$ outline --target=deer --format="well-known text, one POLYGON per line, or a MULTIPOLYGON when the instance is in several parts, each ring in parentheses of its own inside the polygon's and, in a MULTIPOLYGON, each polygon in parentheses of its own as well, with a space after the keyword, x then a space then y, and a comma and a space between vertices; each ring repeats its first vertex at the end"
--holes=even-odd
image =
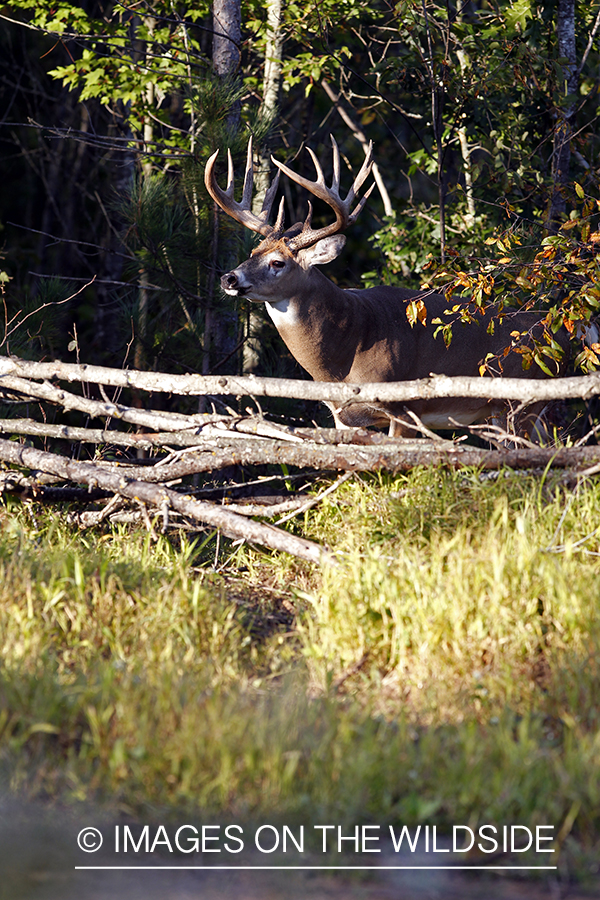
MULTIPOLYGON (((241 202, 234 199, 234 166, 228 149, 228 182, 225 191, 218 185, 215 170, 219 149, 210 156, 205 169, 205 185, 210 196, 228 216, 263 238, 246 260, 220 278, 224 294, 264 304, 270 318, 295 360, 317 381, 361 383, 401 382, 442 374, 448 376, 477 376, 490 357, 502 360, 500 369, 485 374, 529 378, 548 377, 536 364, 525 370, 518 352, 504 353, 507 347, 515 346, 515 331, 527 342, 544 341, 544 312, 512 311, 498 316, 498 308, 493 306, 469 324, 455 324, 449 347, 436 332, 432 319, 440 319, 449 305, 444 294, 387 286, 342 289, 325 276, 318 268, 336 259, 347 241, 343 233, 355 223, 376 184, 372 184, 359 201, 358 196, 373 167, 373 148, 370 142, 361 167, 344 199, 340 195, 340 151, 332 135, 333 171, 331 186, 327 186, 321 163, 308 146, 317 176, 312 182, 271 156, 277 171, 258 214, 252 211, 253 175, 252 138, 249 142, 241 202), (285 228, 283 197, 273 226, 268 223, 278 187, 280 172, 332 209, 334 221, 313 229, 311 200, 305 220, 285 228), (426 321, 411 324, 407 316, 407 302, 424 300, 427 313, 426 321), (487 328, 495 317, 494 328, 487 328)), ((510 422, 510 402, 472 398, 443 398, 379 404, 353 403, 338 409, 329 404, 336 427, 388 427, 390 436, 409 437, 417 431, 452 429, 489 421, 510 422)), ((533 433, 544 403, 533 404, 511 420, 516 432, 526 437, 533 433)), ((568 358, 569 335, 564 327, 553 336, 564 350, 556 374, 563 374, 568 358)))

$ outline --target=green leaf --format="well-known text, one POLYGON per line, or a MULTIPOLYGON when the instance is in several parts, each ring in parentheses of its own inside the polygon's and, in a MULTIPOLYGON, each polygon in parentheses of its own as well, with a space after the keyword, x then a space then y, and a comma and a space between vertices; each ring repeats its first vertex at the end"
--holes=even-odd
POLYGON ((516 0, 505 14, 505 20, 510 29, 515 29, 517 24, 522 32, 526 27, 526 20, 532 18, 531 4, 530 0, 516 0))

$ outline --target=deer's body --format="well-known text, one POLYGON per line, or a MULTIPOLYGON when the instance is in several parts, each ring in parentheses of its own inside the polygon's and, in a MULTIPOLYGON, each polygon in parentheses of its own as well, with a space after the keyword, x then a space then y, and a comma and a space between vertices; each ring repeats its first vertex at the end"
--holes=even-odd
MULTIPOLYGON (((477 376, 485 355, 482 351, 482 337, 487 352, 499 353, 511 343, 510 331, 535 329, 540 337, 539 315, 532 313, 513 313, 500 325, 496 324, 493 337, 485 332, 493 311, 467 325, 454 324, 451 344, 447 349, 441 336, 434 337, 435 328, 430 319, 442 318, 448 304, 444 296, 416 294, 405 289, 383 287, 370 290, 340 290, 336 292, 338 304, 327 305, 326 314, 314 296, 305 304, 295 298, 288 299, 286 315, 269 312, 281 336, 295 359, 316 381, 342 381, 359 384, 422 379, 434 374, 477 376), (406 317, 406 301, 423 297, 427 310, 427 325, 417 322, 412 328, 406 317), (316 323, 308 329, 304 326, 306 321, 316 323)), ((474 398, 441 398, 386 405, 385 410, 394 416, 401 416, 405 409, 411 409, 430 429, 451 428, 450 418, 464 426, 501 413, 506 403, 474 398)), ((384 411, 354 404, 335 415, 339 423, 350 426, 384 425, 389 418, 384 411)), ((502 361, 504 374, 511 377, 544 377, 540 369, 533 365, 526 373, 521 366, 522 356, 512 353, 502 361)))
MULTIPOLYGON (((322 172, 313 154, 319 178, 315 184, 291 173, 293 178, 330 204, 336 213, 336 224, 314 231, 308 219, 283 232, 282 208, 275 228, 265 225, 277 182, 271 188, 260 217, 249 213, 251 156, 249 151, 243 204, 234 203, 232 169, 227 193, 218 188, 212 170, 214 155, 207 167, 206 182, 212 196, 232 216, 266 237, 247 260, 220 279, 225 293, 265 303, 269 315, 294 358, 316 381, 343 381, 353 383, 402 381, 428 377, 432 374, 477 376, 488 354, 501 357, 505 348, 516 342, 510 333, 518 331, 526 345, 533 336, 540 340, 545 332, 541 314, 533 312, 506 312, 490 334, 487 326, 498 310, 492 308, 469 325, 454 323, 451 343, 447 349, 440 334, 435 339, 432 319, 446 320, 447 300, 441 295, 383 286, 366 289, 340 289, 316 268, 337 257, 346 240, 338 231, 354 221, 367 196, 351 216, 348 210, 371 165, 369 156, 345 201, 339 199, 339 159, 334 142, 334 185, 326 189, 322 172), (406 313, 407 301, 422 298, 427 308, 427 324, 410 325, 406 313)), ((470 424, 504 413, 506 402, 461 398, 443 398, 406 403, 387 403, 377 407, 359 404, 333 411, 338 426, 385 425, 395 421, 394 433, 414 434, 414 423, 402 417, 408 410, 417 415, 426 427, 435 429, 470 424)), ((512 377, 544 377, 544 373, 535 365, 526 371, 522 368, 522 355, 513 352, 501 359, 501 367, 492 365, 493 371, 512 377)), ((568 333, 564 330, 556 337, 564 348, 568 348, 568 333)), ((290 175, 289 170, 277 162, 277 166, 290 175)))

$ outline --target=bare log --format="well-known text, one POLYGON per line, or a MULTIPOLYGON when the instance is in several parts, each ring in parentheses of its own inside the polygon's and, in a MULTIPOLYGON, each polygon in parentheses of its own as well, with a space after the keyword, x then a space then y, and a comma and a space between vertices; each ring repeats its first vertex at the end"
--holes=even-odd
POLYGON ((121 446, 150 449, 172 443, 182 446, 194 446, 197 442, 197 435, 179 432, 174 433, 162 432, 152 434, 130 433, 107 429, 94 429, 47 423, 41 423, 29 418, 0 419, 0 434, 15 434, 42 437, 48 437, 75 442, 83 442, 95 444, 112 444, 121 446))
MULTIPOLYGON (((147 449, 172 446, 191 447, 204 443, 208 446, 223 446, 236 439, 244 439, 249 435, 260 437, 275 437, 293 442, 302 442, 314 429, 309 429, 307 433, 303 430, 296 435, 293 429, 275 425, 264 420, 221 416, 217 423, 209 422, 203 426, 201 434, 184 431, 149 433, 134 433, 119 431, 112 429, 95 429, 40 422, 30 418, 8 419, 0 419, 0 434, 16 434, 41 437, 48 437, 75 442, 106 444, 147 449)), ((350 434, 340 433, 349 441, 358 429, 349 429, 350 434)), ((334 429, 322 429, 323 433, 332 432, 333 436, 341 434, 334 429)), ((328 442, 336 442, 334 437, 330 437, 328 442)))
POLYGON ((282 465, 326 471, 369 472, 381 470, 393 473, 406 472, 419 465, 443 465, 453 468, 472 466, 491 470, 505 467, 518 469, 544 467, 549 464, 558 468, 574 468, 600 462, 600 446, 569 448, 547 448, 543 447, 489 450, 462 445, 423 440, 402 442, 396 439, 389 439, 380 444, 366 445, 325 445, 307 441, 300 445, 270 440, 239 442, 234 446, 190 452, 170 463, 140 466, 103 462, 95 464, 97 469, 113 472, 125 478, 156 484, 170 482, 195 474, 214 472, 233 466, 249 466, 282 465))
MULTIPOLYGON (((394 473, 408 471, 418 465, 446 465, 452 467, 475 466, 487 469, 544 467, 550 463, 555 467, 566 468, 592 464, 600 460, 600 446, 566 448, 526 447, 490 450, 477 448, 459 442, 419 439, 399 439, 360 429, 299 429, 294 433, 282 433, 283 440, 235 431, 242 423, 232 421, 229 429, 211 429, 207 435, 172 432, 138 435, 109 430, 76 428, 26 420, 0 420, 0 433, 24 434, 146 448, 150 449, 176 447, 183 448, 155 461, 146 460, 143 466, 129 461, 96 460, 94 465, 104 471, 112 471, 123 477, 154 484, 163 484, 196 474, 211 473, 234 466, 251 466, 282 465, 315 470, 357 472, 384 470, 394 473), (290 442, 290 437, 296 437, 298 441, 290 442)), ((244 426, 251 430, 253 423, 243 419, 244 426)))
POLYGON ((105 444, 150 450, 172 446, 191 447, 198 445, 200 439, 197 434, 192 434, 186 431, 143 433, 125 432, 112 429, 97 429, 38 422, 29 418, 0 419, 0 434, 15 434, 42 437, 47 437, 74 442, 81 442, 95 444, 105 444))
POLYGON ((48 485, 53 485, 60 482, 60 479, 44 473, 38 473, 34 476, 28 476, 18 470, 11 469, 0 472, 0 494, 4 492, 16 492, 29 491, 42 493, 43 491, 48 490, 48 485))
POLYGON ((452 378, 433 374, 428 378, 413 381, 371 384, 351 384, 268 378, 253 376, 222 376, 176 375, 54 362, 40 363, 5 357, 0 359, 0 388, 4 385, 6 376, 40 379, 56 378, 67 381, 135 388, 139 390, 198 396, 205 395, 264 396, 331 402, 341 405, 358 401, 362 403, 405 402, 413 400, 452 397, 473 397, 495 399, 512 399, 524 402, 547 401, 574 398, 588 399, 600 393, 600 372, 575 377, 550 379, 472 377, 462 376, 452 378))
POLYGON ((202 414, 188 416, 174 413, 147 411, 108 401, 100 401, 80 396, 45 382, 41 383, 13 376, 1 376, 0 381, 0 392, 5 391, 18 394, 25 397, 54 403, 61 406, 66 410, 75 410, 93 417, 112 418, 139 426, 174 431, 193 428, 197 429, 207 422, 207 418, 202 414))
POLYGON ((318 544, 292 535, 273 526, 246 519, 219 506, 191 498, 163 486, 154 485, 130 478, 117 471, 109 471, 95 464, 76 462, 65 457, 30 448, 17 443, 0 439, 0 459, 28 469, 42 471, 71 482, 82 483, 109 490, 126 498, 143 501, 166 511, 173 509, 186 516, 220 530, 224 534, 236 540, 244 540, 288 553, 314 563, 326 561, 333 562, 333 557, 318 544))

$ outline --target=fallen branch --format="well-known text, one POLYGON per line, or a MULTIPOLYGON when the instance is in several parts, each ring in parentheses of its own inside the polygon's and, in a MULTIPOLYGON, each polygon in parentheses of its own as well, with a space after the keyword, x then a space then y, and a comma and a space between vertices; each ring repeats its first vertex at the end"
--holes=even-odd
POLYGON ((108 490, 123 497, 152 504, 162 510, 165 516, 170 508, 190 518, 218 529, 227 536, 236 540, 243 540, 285 552, 314 563, 326 561, 333 562, 333 557, 316 543, 297 537, 273 526, 246 519, 220 506, 196 500, 164 487, 132 479, 118 471, 111 471, 92 463, 77 462, 62 456, 30 448, 17 443, 0 439, 0 459, 31 470, 44 472, 78 484, 82 483, 108 490))
POLYGON ((370 384, 355 384, 320 382, 252 376, 221 376, 177 375, 56 362, 46 363, 33 362, 12 358, 0 358, 0 388, 4 383, 4 379, 10 375, 36 379, 49 379, 56 378, 67 381, 135 388, 139 390, 196 396, 219 395, 274 397, 332 402, 339 405, 355 402, 367 403, 404 402, 421 399, 460 397, 519 400, 525 403, 574 398, 588 399, 600 393, 600 372, 576 377, 547 379, 488 377, 450 377, 432 374, 429 378, 411 381, 370 384))
POLYGON ((39 422, 30 418, 0 419, 0 434, 17 434, 97 444, 109 444, 146 449, 174 446, 188 448, 204 444, 208 447, 229 445, 232 439, 244 439, 251 434, 257 437, 276 437, 291 442, 302 442, 307 436, 319 434, 318 441, 333 443, 337 442, 336 434, 349 443, 358 429, 351 429, 347 434, 334 429, 315 429, 303 430, 295 434, 293 429, 277 426, 262 420, 220 416, 206 416, 212 420, 201 426, 194 426, 194 431, 177 431, 142 433, 125 432, 112 429, 94 429, 39 422))
POLYGON ((129 509, 114 512, 104 515, 104 510, 84 510, 76 512, 69 512, 66 517, 69 524, 74 525, 81 529, 87 529, 92 527, 96 527, 104 521, 107 521, 113 524, 139 524, 143 522, 143 516, 140 510, 129 509))
MULTIPOLYGON (((260 516, 266 518, 272 518, 290 510, 290 515, 278 520, 277 525, 301 512, 306 505, 305 497, 287 499, 273 504, 257 502, 239 503, 226 502, 225 507, 227 511, 246 517, 260 516)), ((110 502, 102 510, 84 510, 76 512, 68 512, 67 521, 85 528, 97 525, 106 520, 112 523, 136 523, 145 520, 142 511, 133 509, 109 508, 110 502)), ((321 497, 312 498, 311 506, 316 505, 320 501, 321 497)), ((120 498, 122 505, 126 505, 126 501, 120 498)))
POLYGON ((283 465, 327 471, 365 472, 383 470, 393 473, 408 471, 416 466, 446 465, 452 468, 471 466, 485 469, 546 467, 549 463, 558 468, 574 468, 600 462, 600 446, 573 448, 521 448, 489 450, 460 445, 451 448, 438 446, 437 442, 422 441, 409 441, 407 446, 400 441, 390 439, 384 443, 372 446, 326 446, 307 441, 301 445, 266 440, 237 445, 233 447, 192 453, 168 465, 136 467, 120 464, 110 464, 113 469, 127 477, 154 483, 172 481, 190 475, 216 471, 233 466, 283 465))
MULTIPOLYGON (((233 466, 257 466, 274 465, 326 471, 367 472, 371 471, 406 472, 417 466, 445 465, 453 469, 470 466, 490 470, 506 467, 515 469, 544 467, 549 464, 558 468, 575 468, 600 463, 600 446, 572 448, 519 448, 488 450, 461 445, 439 446, 436 441, 404 441, 388 438, 385 443, 368 446, 341 445, 337 446, 321 445, 308 441, 298 445, 268 440, 243 442, 227 448, 216 448, 191 452, 169 464, 150 464, 138 465, 107 461, 96 461, 93 466, 96 471, 147 484, 162 484, 174 482, 187 476, 218 471, 233 466)), ((3 442, 15 447, 23 446, 10 442, 3 442)))
POLYGON ((113 471, 123 477, 156 484, 171 482, 192 475, 215 472, 234 466, 289 466, 319 470, 357 472, 375 471, 404 472, 419 465, 477 466, 486 469, 544 467, 549 464, 565 468, 589 465, 600 461, 600 447, 595 445, 556 449, 532 445, 520 448, 487 450, 452 441, 390 438, 380 433, 354 429, 343 431, 332 429, 277 429, 273 425, 273 434, 279 433, 283 441, 237 431, 241 427, 252 433, 254 422, 230 420, 229 428, 210 427, 197 434, 170 432, 136 435, 110 430, 77 428, 25 420, 0 420, 0 432, 33 435, 154 449, 158 448, 184 447, 156 461, 144 460, 144 466, 130 461, 96 460, 94 464, 104 471, 113 471))
POLYGON ((74 442, 83 442, 93 444, 108 444, 149 450, 167 445, 186 447, 198 445, 198 435, 183 431, 174 432, 134 433, 119 431, 112 429, 97 429, 69 426, 57 424, 41 423, 29 418, 0 419, 0 434, 15 434, 42 437, 47 437, 74 442))
POLYGON ((54 403, 61 406, 67 411, 74 410, 92 417, 111 418, 139 426, 168 431, 175 431, 187 429, 197 429, 203 425, 214 421, 214 416, 199 414, 189 416, 175 413, 147 411, 109 401, 98 401, 75 394, 45 382, 41 384, 23 378, 3 375, 0 379, 0 391, 54 403))

